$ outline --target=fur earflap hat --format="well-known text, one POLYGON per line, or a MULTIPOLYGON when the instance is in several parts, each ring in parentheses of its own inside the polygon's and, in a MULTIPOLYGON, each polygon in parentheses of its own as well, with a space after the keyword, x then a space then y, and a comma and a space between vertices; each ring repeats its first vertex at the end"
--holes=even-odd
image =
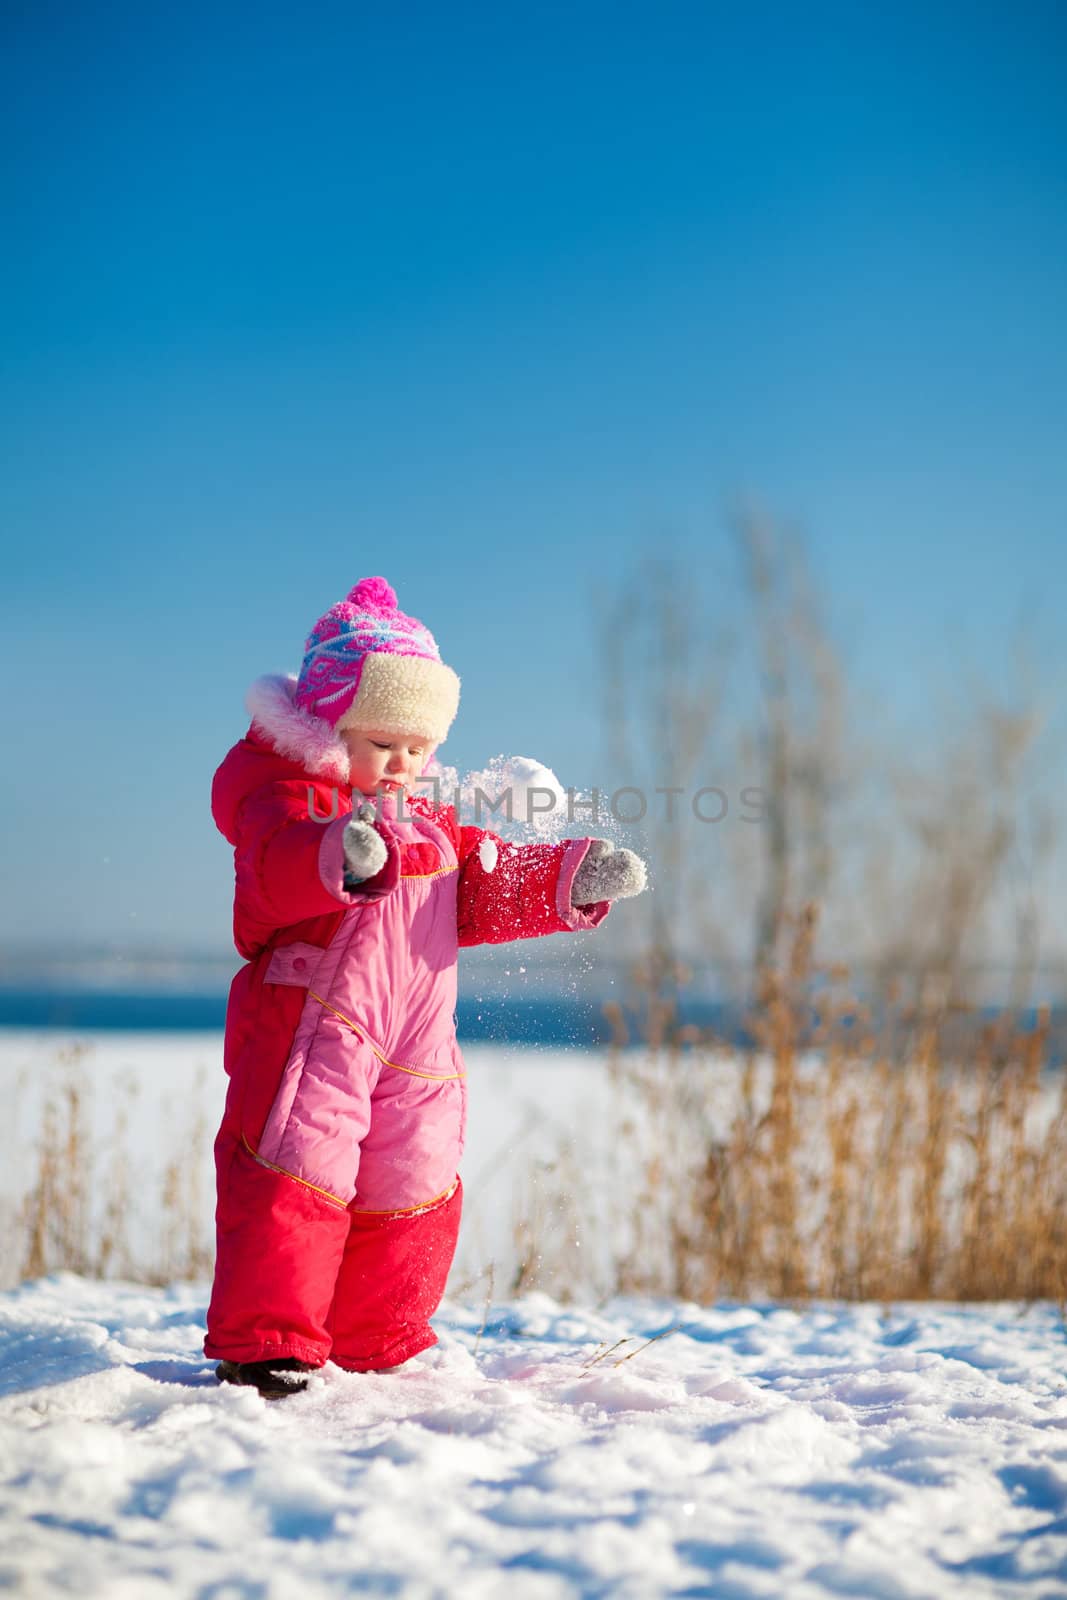
POLYGON ((296 706, 331 724, 335 729, 360 728, 394 734, 419 733, 435 744, 444 740, 458 708, 460 680, 442 661, 434 637, 422 623, 399 610, 395 591, 382 576, 362 578, 345 597, 319 619, 308 637, 294 696, 296 706))

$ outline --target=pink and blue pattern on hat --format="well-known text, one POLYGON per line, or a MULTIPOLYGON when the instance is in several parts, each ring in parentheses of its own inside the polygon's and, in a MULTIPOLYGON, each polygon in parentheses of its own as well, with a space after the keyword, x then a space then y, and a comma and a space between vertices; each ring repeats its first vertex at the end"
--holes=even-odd
POLYGON ((362 578, 345 597, 320 618, 307 638, 304 657, 296 688, 295 704, 335 726, 357 694, 366 655, 373 653, 418 657, 440 662, 440 654, 433 636, 422 623, 399 610, 395 591, 382 576, 362 578))

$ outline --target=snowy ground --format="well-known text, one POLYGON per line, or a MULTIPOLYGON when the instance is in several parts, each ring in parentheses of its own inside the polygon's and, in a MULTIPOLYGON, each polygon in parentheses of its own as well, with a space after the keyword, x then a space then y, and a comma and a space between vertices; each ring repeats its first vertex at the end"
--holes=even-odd
MULTIPOLYGON (((306 1395, 270 1408, 252 1392, 219 1388, 201 1354, 206 1285, 157 1290, 59 1275, 0 1294, 0 1586, 22 1595, 113 1599, 284 1600, 355 1594, 549 1600, 555 1596, 873 1597, 1067 1596, 1067 1341, 1055 1308, 836 1307, 809 1310, 628 1301, 565 1309, 539 1294, 487 1307, 487 1284, 506 1296, 516 1260, 511 1218, 537 1204, 538 1164, 580 1131, 584 1159, 568 1180, 599 1194, 590 1164, 612 1125, 605 1064, 587 1053, 474 1046, 467 1050, 471 1092, 463 1239, 436 1348, 394 1375, 355 1377, 328 1367, 306 1395)), ((86 1186, 99 1207, 122 1178, 133 1259, 148 1262, 165 1221, 163 1175, 178 1160, 194 1179, 191 1205, 210 1239, 210 1140, 224 1091, 219 1034, 65 1037, 0 1030, 0 1089, 7 1107, 0 1174, 0 1281, 14 1282, 25 1255, 23 1198, 35 1182, 47 1098, 66 1080, 77 1084, 86 1186)), ((588 1206, 585 1227, 569 1242, 586 1259, 598 1245, 588 1206)))
POLYGON ((21 1595, 142 1600, 291 1600, 350 1594, 540 1600, 566 1596, 873 1597, 1067 1596, 1067 1394, 1064 1329, 1053 1307, 780 1309, 618 1301, 597 1310, 562 1308, 540 1295, 493 1307, 446 1305, 439 1346, 392 1375, 358 1377, 327 1367, 304 1396, 269 1406, 252 1392, 218 1387, 201 1355, 205 1287, 154 1291, 57 1275, 0 1295, 0 1585, 21 1595))

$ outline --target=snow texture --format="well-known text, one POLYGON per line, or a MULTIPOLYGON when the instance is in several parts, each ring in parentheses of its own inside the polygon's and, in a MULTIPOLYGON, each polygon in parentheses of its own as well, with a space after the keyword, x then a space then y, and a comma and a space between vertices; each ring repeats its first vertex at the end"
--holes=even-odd
POLYGON ((206 1287, 153 1290, 56 1274, 0 1296, 0 1585, 23 1595, 141 1600, 190 1595, 212 1600, 308 1600, 349 1594, 523 1600, 581 1596, 869 1597, 873 1600, 1067 1595, 1067 1400, 1062 1322, 1051 1306, 808 1308, 616 1300, 597 1310, 561 1306, 539 1294, 495 1306, 445 1304, 440 1345, 392 1374, 355 1376, 327 1366, 303 1396, 270 1405, 252 1391, 218 1386, 201 1353, 206 1287))

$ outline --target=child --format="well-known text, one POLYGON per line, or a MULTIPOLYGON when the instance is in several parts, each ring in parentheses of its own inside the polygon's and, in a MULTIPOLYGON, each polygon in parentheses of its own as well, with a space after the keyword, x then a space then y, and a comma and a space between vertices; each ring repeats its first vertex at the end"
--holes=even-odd
POLYGON ((226 1107, 215 1147, 218 1192, 216 1266, 205 1347, 221 1381, 252 1385, 272 1399, 307 1387, 299 1374, 331 1360, 352 1372, 393 1368, 436 1341, 428 1320, 440 1302, 456 1244, 462 1194, 456 1167, 463 1147, 466 1104, 464 1067, 455 1032, 457 947, 596 927, 613 901, 645 888, 645 866, 633 853, 590 838, 515 847, 458 820, 454 810, 412 787, 447 733, 458 707, 459 683, 425 626, 400 611, 392 588, 379 577, 363 579, 315 625, 298 678, 260 678, 248 695, 252 726, 215 773, 212 798, 214 821, 235 849, 234 940, 246 963, 232 980, 225 1035, 226 1107))

